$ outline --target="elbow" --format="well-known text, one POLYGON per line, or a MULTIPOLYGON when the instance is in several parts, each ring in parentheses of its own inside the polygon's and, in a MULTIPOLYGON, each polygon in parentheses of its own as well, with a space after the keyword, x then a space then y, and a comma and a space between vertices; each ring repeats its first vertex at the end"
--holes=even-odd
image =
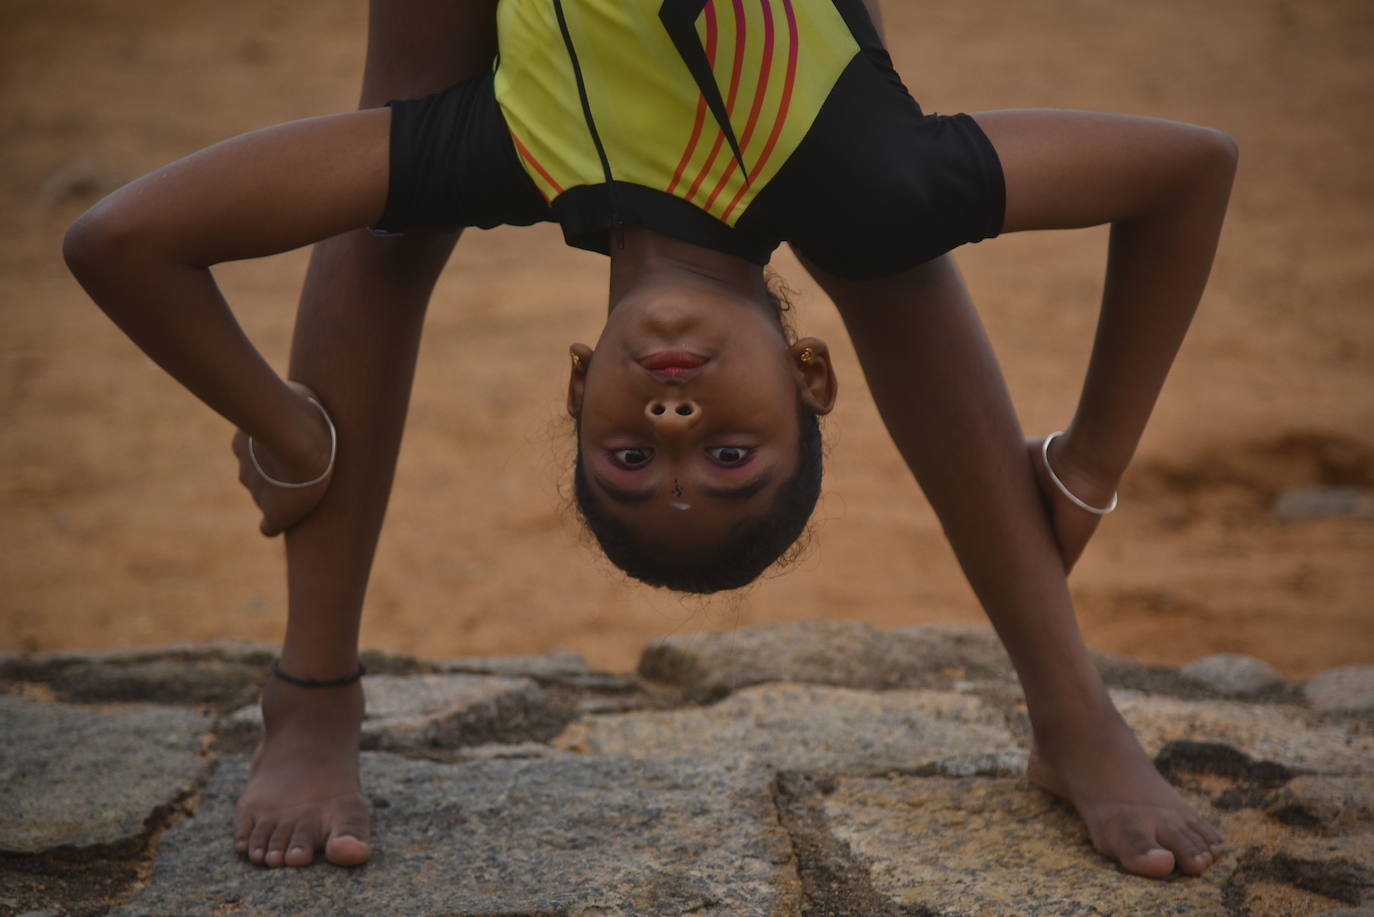
POLYGON ((1233 175, 1237 168, 1239 157, 1239 147, 1235 139, 1229 134, 1221 130, 1211 129, 1211 142, 1214 149, 1213 154, 1228 173, 1233 175))
POLYGON ((117 192, 97 203, 78 218, 68 229, 63 238, 62 253, 64 261, 77 280, 88 287, 153 251, 155 247, 155 234, 152 227, 138 217, 135 209, 121 202, 121 195, 117 192))
POLYGON ((63 238, 62 249, 63 258, 68 268, 76 278, 84 284, 101 273, 104 266, 113 261, 115 251, 129 234, 127 226, 121 227, 121 220, 109 205, 107 199, 98 203, 83 214, 69 227, 63 238))
POLYGON ((1224 184, 1228 189, 1233 180, 1238 166, 1239 152, 1238 144, 1231 135, 1221 130, 1210 128, 1197 128, 1193 158, 1193 169, 1196 175, 1208 182, 1224 184))

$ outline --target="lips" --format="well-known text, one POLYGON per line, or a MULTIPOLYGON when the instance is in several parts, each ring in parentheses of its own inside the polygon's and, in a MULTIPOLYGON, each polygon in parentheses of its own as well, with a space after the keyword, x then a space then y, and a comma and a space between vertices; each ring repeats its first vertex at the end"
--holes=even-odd
POLYGON ((707 362, 706 358, 697 355, 687 351, 677 350, 666 350, 651 354, 640 359, 640 364, 645 368, 652 371, 680 369, 684 370, 698 368, 707 362))
POLYGON ((664 350, 640 358, 639 363, 657 379, 664 382, 685 382, 696 375, 701 368, 707 362, 707 358, 683 350, 664 350))

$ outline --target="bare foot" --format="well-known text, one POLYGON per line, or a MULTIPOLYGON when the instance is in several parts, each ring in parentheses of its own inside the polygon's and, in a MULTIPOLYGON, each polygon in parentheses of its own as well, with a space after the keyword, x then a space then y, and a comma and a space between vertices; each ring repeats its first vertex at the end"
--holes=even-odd
POLYGON ((356 866, 370 859, 370 813, 359 782, 359 734, 364 705, 361 684, 330 688, 300 688, 271 677, 263 690, 264 737, 254 756, 247 785, 237 804, 233 829, 235 848, 255 864, 271 867, 309 865, 320 848, 329 862, 342 866, 356 866))
POLYGON ((1087 825, 1093 844, 1099 852, 1118 861, 1126 871, 1147 877, 1164 878, 1176 869, 1188 875, 1201 875, 1220 855, 1224 849, 1220 833, 1188 804, 1157 771, 1121 717, 1113 710, 1089 729, 1062 730, 1059 740, 1038 734, 1028 767, 1028 778, 1043 789, 1070 802, 1087 825))

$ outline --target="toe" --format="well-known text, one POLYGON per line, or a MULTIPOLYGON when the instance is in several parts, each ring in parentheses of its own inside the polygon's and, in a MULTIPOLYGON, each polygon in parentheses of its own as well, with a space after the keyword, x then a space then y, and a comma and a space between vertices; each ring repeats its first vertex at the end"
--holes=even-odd
POLYGON ((309 865, 313 859, 319 833, 313 827, 305 824, 299 824, 290 838, 286 849, 284 862, 286 866, 300 867, 309 865))
POLYGON ((1165 847, 1173 852, 1178 870, 1186 875, 1199 875, 1211 865, 1213 858, 1205 843, 1199 838, 1186 831, 1162 832, 1161 839, 1165 847))
POLYGON ((339 814, 334 821, 326 847, 326 858, 333 864, 343 866, 355 866, 366 862, 371 856, 369 818, 365 805, 359 799, 359 805, 339 814))
POLYGON ((1175 856, 1163 847, 1153 846, 1147 849, 1124 853, 1117 858, 1124 869, 1134 874, 1150 878, 1164 878, 1172 874, 1176 861, 1175 856))
POLYGON ((363 864, 370 858, 371 852, 370 844, 352 835, 333 835, 326 846, 326 857, 329 862, 341 866, 355 866, 363 864))
POLYGON ((1152 878, 1162 878, 1171 874, 1176 864, 1175 854, 1156 841, 1153 833, 1133 826, 1120 828, 1101 847, 1104 853, 1118 860, 1124 869, 1135 874, 1152 878))
POLYGON ((233 821, 233 840, 235 849, 238 854, 243 855, 247 853, 249 848, 249 841, 253 826, 253 819, 249 816, 241 814, 236 814, 233 821))
POLYGON ((1203 839, 1214 858, 1220 856, 1224 848, 1224 840, 1219 830, 1207 821, 1199 819, 1194 828, 1203 839))
POLYGON ((293 821, 285 821, 277 825, 268 842, 265 863, 268 867, 276 868, 285 864, 285 855, 288 843, 297 828, 293 821))
POLYGON ((250 861, 256 865, 264 865, 268 848, 268 844, 275 828, 275 823, 265 819, 259 819, 254 824, 248 841, 248 854, 250 861))

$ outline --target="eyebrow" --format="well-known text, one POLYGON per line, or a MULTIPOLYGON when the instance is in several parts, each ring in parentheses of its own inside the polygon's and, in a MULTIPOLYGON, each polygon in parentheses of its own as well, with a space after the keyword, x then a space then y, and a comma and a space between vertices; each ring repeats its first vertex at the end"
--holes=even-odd
MULTIPOLYGON (((702 486, 702 492, 709 496, 734 501, 742 501, 747 500, 768 486, 773 477, 771 473, 766 473, 745 484, 729 487, 720 487, 708 484, 702 486)), ((616 487, 594 473, 592 477, 600 489, 616 502, 627 505, 639 504, 649 500, 655 496, 657 489, 652 487, 641 490, 626 490, 616 487)))

